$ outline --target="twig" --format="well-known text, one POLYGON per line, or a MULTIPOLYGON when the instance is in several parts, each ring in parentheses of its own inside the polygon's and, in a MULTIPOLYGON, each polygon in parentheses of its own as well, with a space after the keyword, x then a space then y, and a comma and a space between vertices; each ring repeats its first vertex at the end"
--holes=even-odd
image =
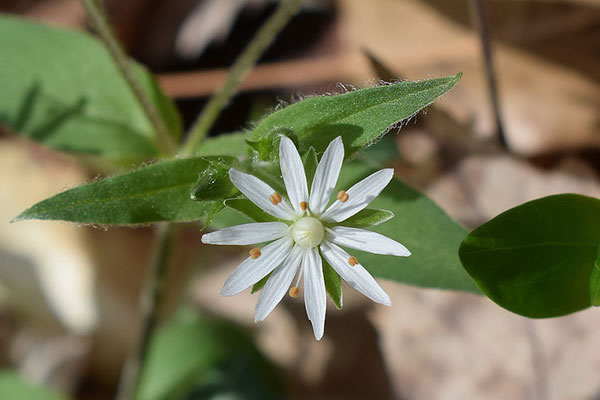
POLYGON ((302 0, 281 0, 279 7, 261 27, 247 47, 237 59, 231 68, 226 81, 217 93, 213 95, 198 117, 190 130, 189 136, 180 153, 181 155, 188 156, 193 154, 212 126, 223 108, 235 93, 237 88, 250 70, 256 63, 263 52, 272 42, 276 36, 298 10, 302 0))
POLYGON ((499 142, 507 150, 508 146, 503 122, 497 86, 497 75, 494 67, 490 36, 488 28, 487 15, 485 5, 485 0, 470 0, 472 17, 477 27, 478 27, 482 54, 484 59, 486 76, 489 94, 495 121, 499 142))
POLYGON ((157 225, 154 253, 152 258, 147 282, 144 286, 141 299, 141 312, 143 323, 141 336, 135 352, 127 361, 124 367, 115 400, 127 400, 136 398, 142 376, 142 367, 147 357, 150 340, 158 321, 159 313, 165 290, 165 280, 176 234, 174 225, 166 222, 157 225))
POLYGON ((142 108, 150 121, 157 135, 157 145, 164 155, 171 155, 175 153, 176 149, 176 144, 154 104, 142 88, 131 67, 131 63, 123 48, 117 39, 108 22, 108 19, 102 5, 96 0, 81 0, 94 28, 97 32, 111 55, 117 64, 119 70, 142 108))

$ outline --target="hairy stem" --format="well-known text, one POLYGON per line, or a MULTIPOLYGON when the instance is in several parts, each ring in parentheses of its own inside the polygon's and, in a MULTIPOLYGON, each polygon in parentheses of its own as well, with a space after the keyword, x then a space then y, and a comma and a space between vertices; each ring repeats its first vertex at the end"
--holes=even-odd
POLYGON ((154 104, 142 88, 134 73, 130 60, 122 46, 119 42, 109 24, 107 16, 102 6, 98 0, 80 0, 86 11, 94 28, 97 32, 111 55, 115 61, 121 74, 124 78, 148 118, 153 126, 157 136, 157 146, 164 155, 171 155, 175 153, 176 149, 176 144, 154 104))
POLYGON ((262 26, 245 49, 237 59, 231 68, 226 80, 222 87, 213 95, 192 126, 187 140, 180 153, 185 156, 193 155, 200 143, 205 137, 220 113, 230 99, 235 93, 239 85, 251 69, 256 63, 263 52, 272 42, 277 35, 298 10, 302 0, 281 0, 278 8, 262 26))
POLYGON ((159 318, 160 305, 164 297, 166 276, 176 233, 176 227, 172 224, 165 222, 156 225, 156 232, 154 252, 150 261, 150 269, 147 275, 147 281, 142 290, 140 301, 143 324, 139 342, 135 352, 125 363, 115 400, 129 400, 137 397, 141 377, 142 367, 146 359, 151 338, 159 318))

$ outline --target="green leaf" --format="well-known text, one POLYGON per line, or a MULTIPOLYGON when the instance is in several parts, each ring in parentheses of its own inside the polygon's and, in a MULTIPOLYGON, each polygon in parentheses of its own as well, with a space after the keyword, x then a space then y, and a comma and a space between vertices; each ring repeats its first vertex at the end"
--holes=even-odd
POLYGON ((215 137, 210 137, 203 141, 201 145, 196 151, 196 155, 201 156, 225 156, 238 157, 247 153, 248 147, 246 140, 248 138, 248 134, 244 132, 236 132, 234 133, 223 134, 215 137))
POLYGON ((105 179, 73 188, 37 203, 14 219, 16 221, 29 219, 60 220, 83 223, 117 225, 125 225, 146 224, 161 221, 171 221, 176 222, 196 220, 202 218, 209 220, 224 207, 221 198, 199 202, 193 201, 190 197, 189 190, 197 181, 199 173, 210 167, 216 159, 204 158, 190 158, 159 162, 119 176, 110 177, 105 179))
POLYGON ((229 198, 239 192, 231 182, 228 171, 234 159, 222 157, 211 158, 208 166, 198 174, 198 178, 195 184, 190 188, 190 196, 193 201, 203 201, 229 198))
POLYGON ((281 383, 272 366, 256 348, 250 338, 238 327, 230 323, 205 317, 198 317, 187 311, 162 327, 151 340, 148 358, 143 370, 141 383, 137 400, 153 400, 207 398, 274 399, 281 395, 281 383))
POLYGON ((305 173, 307 181, 307 186, 310 190, 318 164, 317 154, 314 148, 310 147, 308 151, 304 154, 303 159, 303 164, 305 169, 305 173))
POLYGON ((328 294, 334 303, 337 309, 340 310, 343 308, 343 295, 341 283, 341 278, 337 272, 333 269, 327 261, 323 258, 322 260, 324 277, 326 290, 328 294))
POLYGON ((355 227, 359 228, 370 227, 378 225, 387 221, 394 217, 394 213, 388 210, 384 210, 367 208, 361 211, 353 216, 344 221, 342 225, 348 227, 355 227))
POLYGON ((0 372, 0 399, 21 400, 65 400, 66 398, 40 386, 30 384, 26 382, 15 373, 10 371, 5 370, 0 372))
MULTIPOLYGON (((429 198, 394 178, 382 193, 369 206, 391 211, 396 217, 371 229, 402 243, 413 253, 410 257, 401 257, 378 255, 350 249, 349 253, 356 256, 364 267, 368 269, 374 276, 419 286, 465 291, 479 293, 476 286, 462 267, 457 254, 460 243, 467 233, 465 229, 456 223, 429 198)), ((375 171, 361 162, 353 162, 344 166, 335 192, 341 189, 346 189, 375 171)), ((345 226, 345 221, 339 224, 345 226)))
POLYGON ((454 76, 417 82, 406 81, 394 84, 357 90, 341 95, 311 97, 277 111, 262 120, 253 131, 249 140, 257 142, 282 133, 287 134, 291 132, 296 135, 300 144, 299 152, 303 153, 312 145, 318 153, 324 151, 327 145, 337 136, 343 136, 346 159, 362 148, 372 143, 385 134, 389 127, 410 117, 448 91, 457 83, 461 76, 460 73, 454 76))
POLYGON ((281 136, 288 136, 298 148, 298 139, 292 129, 281 129, 278 127, 274 127, 273 134, 256 140, 250 139, 252 138, 246 140, 247 145, 252 148, 258 160, 278 164, 279 162, 279 148, 281 136))
POLYGON ((229 207, 246 216, 253 221, 258 222, 266 222, 279 221, 281 220, 265 212, 249 200, 244 198, 235 198, 231 199, 228 199, 224 201, 225 206, 229 207))
MULTIPOLYGON (((92 36, 74 31, 53 28, 11 17, 0 16, 0 93, 11 94, 0 96, 0 122, 16 132, 27 136, 55 149, 104 157, 114 161, 126 162, 144 160, 157 156, 153 127, 140 106, 103 45, 92 36)), ((155 105, 174 136, 179 137, 181 130, 180 118, 172 102, 164 95, 151 75, 141 66, 134 64, 134 68, 141 85, 155 105)))
POLYGON ((600 242, 600 200, 575 194, 561 194, 530 201, 501 214, 472 231, 464 240, 460 248, 460 258, 465 268, 483 292, 499 305, 515 313, 534 318, 552 317, 568 314, 590 306, 590 277, 600 242))
POLYGON ((590 301, 593 306, 600 306, 600 246, 598 250, 598 255, 595 262, 590 279, 590 301))

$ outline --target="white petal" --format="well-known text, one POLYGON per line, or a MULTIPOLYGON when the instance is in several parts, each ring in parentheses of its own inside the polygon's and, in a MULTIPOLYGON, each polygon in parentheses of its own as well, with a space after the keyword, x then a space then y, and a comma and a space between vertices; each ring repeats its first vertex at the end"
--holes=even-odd
POLYGON ((349 265, 348 260, 350 255, 333 243, 324 242, 319 246, 324 257, 339 275, 354 288, 375 302, 390 306, 392 301, 367 270, 359 264, 352 266, 349 265))
POLYGON ((283 219, 290 220, 294 218, 294 212, 284 198, 278 205, 273 205, 270 200, 270 196, 276 192, 270 186, 254 176, 232 168, 230 168, 229 173, 232 183, 251 201, 260 208, 271 215, 283 219))
POLYGON ((380 170, 374 173, 359 182, 346 191, 349 199, 345 202, 341 202, 337 200, 322 214, 321 219, 330 222, 340 222, 350 217, 363 209, 371 203, 381 192, 387 185, 393 177, 393 168, 380 170))
POLYGON ((363 229, 339 226, 328 229, 327 239, 336 244, 376 254, 400 256, 411 256, 410 251, 402 244, 394 240, 380 234, 363 229))
POLYGON ((281 238, 289 232, 289 226, 282 222, 263 222, 261 223, 251 223, 229 227, 214 232, 208 233, 203 235, 201 241, 206 244, 233 245, 245 245, 265 242, 281 238))
POLYGON ((302 215, 303 211, 300 206, 300 202, 308 202, 308 194, 307 183, 303 163, 297 150, 293 143, 289 138, 282 136, 279 149, 280 161, 280 166, 283 178, 289 199, 297 215, 302 215))
POLYGON ((324 211, 331 197, 332 192, 337 182, 344 157, 344 147, 341 137, 336 137, 329 145, 325 151, 317 167, 311 188, 309 206, 312 213, 318 216, 324 211))
POLYGON ((292 247, 293 241, 290 237, 286 236, 268 245, 261 249, 261 255, 255 259, 249 257, 241 263, 238 267, 229 277, 226 281, 221 291, 221 295, 226 296, 232 296, 237 294, 259 281, 282 263, 289 253, 292 247))
POLYGON ((322 261, 317 248, 312 248, 305 251, 303 259, 304 285, 304 294, 305 306, 308 317, 312 324, 313 330, 316 340, 320 340, 323 337, 326 311, 326 292, 323 274, 322 261))
POLYGON ((303 251, 299 246, 295 246, 281 266, 275 269, 269 278, 261 291, 260 295, 255 307, 255 322, 261 321, 266 318, 269 314, 281 300, 288 290, 301 262, 303 251))

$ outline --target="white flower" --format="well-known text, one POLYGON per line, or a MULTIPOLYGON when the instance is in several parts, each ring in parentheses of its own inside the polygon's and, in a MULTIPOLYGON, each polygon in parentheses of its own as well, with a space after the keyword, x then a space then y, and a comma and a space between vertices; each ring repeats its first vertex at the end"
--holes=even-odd
POLYGON ((391 305, 390 298, 355 257, 351 256, 338 245, 378 254, 401 256, 409 256, 410 252, 401 244, 380 234, 366 230, 337 225, 363 209, 377 197, 393 177, 393 169, 384 169, 374 173, 345 191, 340 191, 335 202, 326 209, 337 181, 344 157, 344 149, 341 137, 337 137, 330 143, 317 167, 309 196, 304 167, 297 149, 289 138, 282 136, 279 149, 281 170, 289 202, 267 184, 253 176, 232 168, 229 172, 232 183, 250 200, 267 213, 287 222, 267 222, 238 225, 203 235, 202 243, 228 245, 247 245, 273 241, 262 248, 255 247, 250 250, 250 257, 243 261, 225 282, 221 294, 225 296, 233 296, 252 286, 271 273, 261 292, 255 308, 255 322, 263 320, 283 298, 298 271, 298 281, 289 291, 291 297, 297 297, 300 278, 304 276, 304 297, 307 314, 312 324, 315 337, 318 341, 323 337, 326 308, 326 294, 321 255, 346 282, 372 300, 385 305, 391 305))

